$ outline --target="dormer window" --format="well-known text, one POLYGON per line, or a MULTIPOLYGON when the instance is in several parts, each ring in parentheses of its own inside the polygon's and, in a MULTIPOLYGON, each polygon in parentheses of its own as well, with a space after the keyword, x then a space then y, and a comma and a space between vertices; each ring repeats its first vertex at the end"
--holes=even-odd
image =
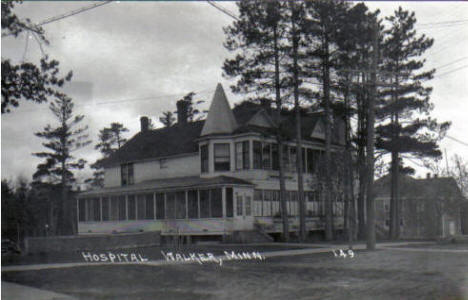
POLYGON ((215 143, 214 146, 214 170, 217 171, 229 171, 230 169, 230 144, 226 143, 215 143))
POLYGON ((121 164, 121 185, 124 186, 129 185, 133 185, 134 183, 134 168, 133 163, 127 163, 125 164, 121 164))

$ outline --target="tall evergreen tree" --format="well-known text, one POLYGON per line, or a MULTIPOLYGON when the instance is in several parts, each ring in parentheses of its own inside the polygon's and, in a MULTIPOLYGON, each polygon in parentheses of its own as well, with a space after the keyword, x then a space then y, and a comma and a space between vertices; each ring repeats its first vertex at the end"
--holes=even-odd
POLYGON ((51 102, 49 107, 52 113, 58 122, 57 126, 53 127, 49 124, 41 131, 34 134, 37 136, 46 140, 42 145, 49 150, 32 154, 46 160, 37 166, 37 170, 33 175, 34 180, 40 182, 45 182, 59 185, 62 191, 61 204, 59 208, 60 215, 58 227, 61 229, 61 233, 66 234, 73 231, 73 220, 69 219, 70 212, 70 208, 68 196, 68 192, 71 183, 75 181, 72 170, 84 168, 86 161, 83 159, 77 159, 71 153, 91 143, 86 132, 88 126, 78 127, 84 118, 84 115, 74 115, 73 112, 74 105, 71 98, 67 97, 66 95, 60 94, 51 102))
POLYGON ((423 71, 425 60, 420 57, 433 45, 433 39, 429 38, 424 35, 418 35, 414 27, 416 22, 415 14, 404 10, 400 7, 393 15, 386 18, 390 26, 384 32, 385 37, 382 47, 383 64, 381 68, 389 73, 381 73, 395 86, 381 90, 381 96, 384 100, 379 115, 381 122, 377 129, 378 137, 378 147, 391 154, 391 190, 390 213, 390 238, 395 239, 399 237, 400 219, 400 206, 398 181, 402 155, 411 155, 417 158, 428 156, 440 156, 441 152, 438 148, 437 141, 448 128, 449 123, 439 124, 428 116, 433 107, 430 101, 431 87, 424 87, 423 82, 432 78, 435 70, 423 71), (422 118, 417 117, 419 112, 422 118))
POLYGON ((325 173, 323 179, 326 185, 324 192, 325 212, 325 235, 327 240, 333 239, 333 206, 331 192, 330 164, 331 158, 332 126, 332 105, 334 101, 332 92, 333 84, 333 75, 339 67, 338 63, 339 53, 338 40, 340 29, 346 22, 347 12, 349 6, 346 2, 334 1, 320 0, 307 2, 306 1, 308 17, 310 20, 309 27, 308 42, 313 46, 309 52, 311 60, 308 66, 309 73, 311 77, 316 79, 322 85, 321 90, 321 104, 325 112, 325 173))
POLYGON ((232 59, 226 59, 223 66, 224 74, 229 77, 238 79, 236 85, 231 87, 233 92, 247 94, 251 100, 259 98, 272 101, 276 104, 276 116, 278 151, 281 213, 283 228, 283 238, 286 242, 289 238, 289 223, 287 214, 283 159, 283 138, 281 134, 281 110, 283 103, 282 93, 285 85, 284 67, 280 61, 284 54, 284 38, 287 34, 283 18, 286 3, 278 1, 243 1, 238 3, 239 11, 239 19, 225 29, 226 38, 225 47, 237 55, 232 59))
POLYGON ((93 173, 93 177, 85 181, 89 183, 94 187, 104 187, 104 171, 101 163, 103 159, 108 158, 111 154, 120 149, 120 147, 127 141, 122 135, 129 130, 122 124, 117 122, 112 122, 109 127, 105 127, 99 131, 98 138, 98 143, 95 145, 95 149, 100 151, 102 157, 95 162, 90 168, 94 169, 93 173))

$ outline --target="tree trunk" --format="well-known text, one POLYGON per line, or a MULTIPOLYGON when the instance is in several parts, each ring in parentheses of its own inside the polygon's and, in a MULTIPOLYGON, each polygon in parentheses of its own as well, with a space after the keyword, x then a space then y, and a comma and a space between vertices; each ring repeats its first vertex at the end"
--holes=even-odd
POLYGON ((374 174, 374 133, 375 129, 374 125, 375 121, 376 83, 377 79, 378 48, 378 25, 376 20, 375 20, 373 32, 373 50, 371 72, 371 80, 372 84, 371 89, 371 94, 369 98, 368 112, 367 141, 367 174, 368 178, 367 195, 367 250, 375 250, 376 243, 375 230, 375 205, 373 192, 374 174))
POLYGON ((279 55, 278 44, 277 27, 275 26, 273 27, 274 37, 274 51, 275 73, 275 81, 276 103, 277 108, 276 112, 277 116, 277 126, 278 131, 277 135, 278 147, 279 171, 280 197, 281 208, 281 212, 283 228, 283 241, 288 243, 289 239, 289 222, 287 209, 286 204, 286 192, 284 175, 283 162, 283 150, 281 134, 281 109, 282 105, 281 96, 280 84, 279 67, 279 55))
POLYGON ((329 53, 329 47, 327 37, 325 37, 324 46, 323 74, 325 114, 325 171, 324 169, 325 177, 325 224, 325 238, 328 242, 333 239, 333 206, 331 194, 332 185, 331 184, 330 172, 331 150, 331 125, 330 102, 330 76, 329 53))
MULTIPOLYGON (((359 191, 357 202, 357 207, 358 227, 357 238, 361 240, 365 238, 366 232, 365 207, 366 199, 366 185, 367 187, 366 178, 366 158, 365 153, 367 130, 367 116, 366 95, 362 92, 358 94, 358 106, 358 162, 359 191)), ((363 74, 361 74, 361 83, 364 84, 365 79, 363 74)))
POLYGON ((299 82, 298 75, 299 71, 298 60, 298 49, 299 37, 296 30, 294 7, 293 2, 290 3, 293 11, 291 19, 293 36, 292 39, 293 45, 292 49, 293 59, 293 68, 294 96, 296 131, 296 140, 297 144, 296 153, 296 163, 298 186, 299 215, 299 236, 301 241, 304 242, 306 237, 305 212, 305 205, 303 181, 303 168, 302 145, 301 118, 299 99, 299 82))

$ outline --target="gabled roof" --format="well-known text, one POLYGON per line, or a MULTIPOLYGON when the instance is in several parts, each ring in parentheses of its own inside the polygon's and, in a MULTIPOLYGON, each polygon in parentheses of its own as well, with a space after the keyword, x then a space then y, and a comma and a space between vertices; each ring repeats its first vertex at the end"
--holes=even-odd
POLYGON ((198 176, 188 176, 184 177, 158 179, 145 181, 134 185, 113 187, 106 188, 80 193, 80 197, 87 196, 95 196, 103 194, 140 192, 172 189, 201 188, 210 186, 225 185, 253 185, 253 184, 245 180, 227 176, 220 176, 209 178, 202 178, 198 176))
MULTIPOLYGON (((447 197, 453 197, 457 198, 462 197, 461 191, 453 177, 436 177, 421 179, 416 179, 407 175, 401 174, 399 182, 400 197, 402 198, 435 199, 447 197)), ((375 183, 375 192, 377 197, 390 197, 391 193, 390 189, 391 183, 391 176, 388 174, 379 179, 375 183)))
POLYGON ((216 134, 228 134, 233 132, 238 126, 236 120, 230 107, 223 88, 221 84, 218 82, 209 110, 209 112, 202 130, 201 136, 216 134))
POLYGON ((177 124, 167 128, 162 128, 154 130, 149 130, 145 132, 139 132, 126 143, 116 152, 102 162, 104 166, 108 166, 128 162, 154 158, 164 157, 182 154, 198 152, 198 145, 195 141, 200 135, 204 121, 197 121, 184 124, 177 124))
MULTIPOLYGON (((138 133, 134 136, 118 151, 114 153, 108 158, 102 161, 103 166, 110 166, 128 162, 138 161, 148 159, 156 159, 171 156, 198 152, 198 142, 196 141, 202 134, 203 129, 208 127, 205 126, 209 119, 181 124, 176 124, 168 128, 161 128, 138 133)), ((230 110, 230 114, 234 120, 229 127, 235 122, 236 128, 231 131, 226 133, 231 134, 248 133, 252 132, 259 133, 263 135, 275 135, 275 128, 259 126, 255 122, 249 123, 256 115, 266 115, 270 117, 273 113, 271 109, 266 109, 261 105, 250 102, 243 102, 230 110)), ((324 118, 323 114, 319 113, 303 114, 301 121, 302 125, 302 136, 304 140, 312 141, 323 143, 322 139, 317 139, 310 136, 311 133, 320 119, 324 118)), ((283 111, 281 115, 283 130, 284 134, 291 137, 291 139, 295 139, 295 117, 293 112, 283 111)), ((218 95, 213 99, 225 99, 220 102, 226 101, 224 105, 228 106, 222 87, 217 89, 218 95)), ((338 140, 336 133, 332 139, 332 143, 336 144, 338 140)), ((271 116, 271 121, 275 124, 275 118, 271 116)), ((227 130, 226 128, 221 131, 227 130)))

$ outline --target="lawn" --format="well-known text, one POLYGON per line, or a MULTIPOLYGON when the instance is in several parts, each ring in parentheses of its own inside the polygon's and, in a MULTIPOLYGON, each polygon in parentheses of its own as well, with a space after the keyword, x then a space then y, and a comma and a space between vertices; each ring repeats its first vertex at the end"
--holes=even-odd
POLYGON ((438 299, 468 299, 468 253, 410 252, 398 250, 380 250, 375 252, 357 251, 354 258, 337 258, 331 253, 269 258, 263 261, 236 261, 226 262, 221 266, 214 264, 167 265, 163 266, 123 265, 95 266, 37 271, 7 272, 2 273, 2 280, 9 281, 76 296, 80 299, 239 299, 438 299))

